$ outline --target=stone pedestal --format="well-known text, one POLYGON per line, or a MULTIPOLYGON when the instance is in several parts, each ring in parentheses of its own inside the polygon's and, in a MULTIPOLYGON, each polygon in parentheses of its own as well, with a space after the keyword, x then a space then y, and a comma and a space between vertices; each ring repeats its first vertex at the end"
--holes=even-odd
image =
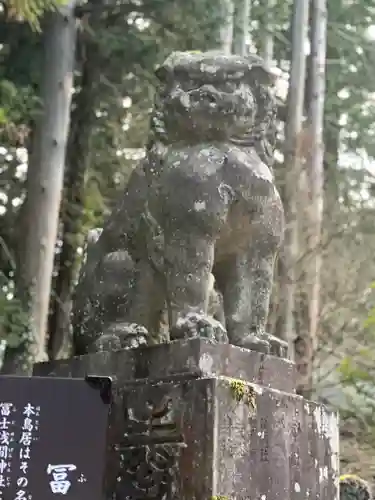
POLYGON ((338 473, 339 461, 337 416, 321 406, 305 400, 294 393, 295 370, 291 362, 228 345, 212 345, 196 339, 151 347, 90 355, 67 361, 37 364, 33 373, 40 376, 81 377, 88 375, 106 375, 114 378, 114 391, 108 438, 108 456, 105 482, 105 498, 120 500, 318 500, 338 500, 338 473))

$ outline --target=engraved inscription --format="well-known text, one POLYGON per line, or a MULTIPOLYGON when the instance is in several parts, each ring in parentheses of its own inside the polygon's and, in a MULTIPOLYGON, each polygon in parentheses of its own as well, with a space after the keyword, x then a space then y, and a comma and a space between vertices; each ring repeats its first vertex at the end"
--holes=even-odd
POLYGON ((262 417, 260 419, 258 437, 260 445, 260 461, 268 463, 269 459, 268 452, 269 444, 268 425, 268 421, 266 418, 262 417))
POLYGON ((134 406, 125 405, 125 426, 122 440, 118 447, 120 458, 120 473, 117 479, 116 498, 123 500, 177 500, 179 496, 178 471, 178 458, 181 447, 185 446, 183 437, 179 431, 174 415, 173 399, 168 395, 158 395, 157 399, 153 396, 152 400, 143 400, 141 410, 138 405, 134 406))

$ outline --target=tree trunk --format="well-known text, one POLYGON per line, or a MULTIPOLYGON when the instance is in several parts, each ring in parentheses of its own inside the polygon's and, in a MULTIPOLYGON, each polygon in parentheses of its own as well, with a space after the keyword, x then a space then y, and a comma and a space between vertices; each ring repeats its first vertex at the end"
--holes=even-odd
POLYGON ((274 49, 273 30, 272 21, 274 14, 275 0, 266 0, 264 3, 263 27, 262 31, 263 31, 261 51, 261 55, 267 64, 270 65, 272 62, 274 54, 274 49))
POLYGON ((297 194, 301 168, 301 158, 299 148, 299 143, 302 133, 306 57, 304 51, 308 30, 308 10, 309 6, 307 1, 294 0, 292 26, 292 48, 287 107, 287 115, 285 129, 285 144, 284 148, 285 176, 284 203, 285 207, 287 224, 284 247, 282 254, 282 269, 280 297, 282 298, 280 306, 281 314, 281 337, 288 341, 291 356, 294 357, 294 339, 295 323, 294 318, 295 310, 296 278, 296 264, 299 250, 298 239, 297 208, 297 194))
POLYGON ((63 242, 59 260, 58 273, 55 284, 55 293, 51 310, 49 325, 48 354, 50 360, 56 359, 69 336, 71 324, 70 317, 74 284, 78 270, 78 247, 83 244, 82 219, 85 203, 85 177, 89 164, 90 140, 92 129, 95 119, 95 104, 97 93, 97 82, 100 64, 98 60, 97 44, 88 33, 85 45, 85 60, 83 64, 81 88, 76 100, 71 122, 71 131, 67 151, 67 168, 61 220, 63 231, 63 242))
POLYGON ((234 0, 222 0, 222 15, 223 19, 222 24, 220 31, 220 47, 222 51, 226 54, 231 54, 232 52, 233 39, 234 25, 234 0))
POLYGON ((326 0, 312 0, 311 57, 311 69, 308 102, 308 121, 311 134, 311 149, 307 165, 307 175, 311 199, 308 214, 309 229, 308 246, 309 255, 307 268, 308 282, 308 300, 309 320, 308 337, 305 341, 306 348, 300 360, 305 369, 299 376, 299 391, 304 397, 311 398, 312 392, 312 370, 313 356, 315 351, 319 319, 320 301, 320 279, 322 263, 322 256, 320 247, 323 216, 323 196, 324 174, 323 160, 324 156, 323 135, 325 83, 326 49, 327 15, 326 0))
POLYGON ((250 35, 250 13, 251 5, 250 0, 241 0, 241 2, 236 10, 235 20, 234 47, 233 53, 244 56, 248 53, 247 42, 248 38, 250 35))
MULTIPOLYGON (((327 182, 326 186, 331 197, 336 200, 339 195, 337 174, 338 170, 337 168, 339 157, 340 135, 341 131, 340 120, 341 112, 340 105, 336 99, 334 104, 331 103, 331 108, 329 112, 325 112, 324 122, 324 143, 325 147, 324 154, 324 172, 327 182)), ((339 60, 339 56, 337 47, 327 45, 327 63, 339 60)), ((339 71, 339 67, 335 64, 333 67, 327 66, 326 82, 328 82, 330 74, 339 71)), ((333 86, 331 82, 330 88, 326 90, 329 92, 330 96, 337 95, 341 88, 337 85, 333 86)), ((336 82, 337 78, 330 81, 336 82)), ((329 4, 326 6, 329 8, 329 4)))
POLYGON ((44 38, 45 61, 42 91, 43 111, 36 128, 35 141, 29 163, 27 179, 27 195, 22 226, 25 232, 19 259, 20 267, 19 286, 20 294, 25 301, 30 315, 30 325, 24 342, 17 351, 7 350, 3 368, 5 372, 30 373, 34 362, 45 358, 45 349, 48 313, 55 249, 58 227, 58 219, 63 183, 67 137, 68 133, 75 53, 76 23, 74 12, 74 4, 72 3, 47 16, 44 38))

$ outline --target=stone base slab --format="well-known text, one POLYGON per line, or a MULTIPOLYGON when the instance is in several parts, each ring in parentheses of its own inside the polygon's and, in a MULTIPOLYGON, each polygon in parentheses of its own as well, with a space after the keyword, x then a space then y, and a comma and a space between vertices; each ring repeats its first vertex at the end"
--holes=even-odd
POLYGON ((294 393, 296 377, 295 365, 291 361, 237 347, 229 344, 214 345, 200 339, 183 340, 153 346, 92 354, 61 361, 41 363, 35 364, 34 375, 38 376, 83 377, 87 374, 92 374, 104 376, 115 376, 118 384, 136 379, 142 379, 153 380, 178 375, 189 375, 198 377, 207 376, 225 376, 238 378, 265 386, 294 393))
POLYGON ((150 347, 89 355, 69 360, 35 365, 34 375, 78 378, 90 375, 113 376, 113 398, 108 435, 107 469, 103 482, 106 500, 338 500, 339 457, 338 452, 338 417, 321 405, 306 401, 295 393, 295 367, 290 361, 228 345, 212 345, 202 340, 195 339, 150 347))

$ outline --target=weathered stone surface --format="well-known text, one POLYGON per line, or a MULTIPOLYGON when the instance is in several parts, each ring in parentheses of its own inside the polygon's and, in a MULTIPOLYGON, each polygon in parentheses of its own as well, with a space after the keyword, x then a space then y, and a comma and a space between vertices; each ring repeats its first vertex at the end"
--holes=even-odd
POLYGON ((110 453, 110 464, 107 477, 107 497, 115 500, 130 499, 187 500, 211 498, 213 489, 213 472, 212 467, 214 462, 215 438, 214 386, 209 379, 185 379, 176 382, 145 384, 134 383, 117 391, 112 426, 118 431, 111 436, 115 445, 110 453))
POLYGON ((184 341, 167 343, 149 347, 108 352, 102 352, 50 363, 40 363, 35 365, 34 375, 41 376, 53 375, 63 377, 82 377, 88 374, 115 376, 118 384, 136 379, 158 379, 175 375, 189 374, 196 377, 201 376, 223 375, 257 383, 263 386, 295 393, 295 367, 291 361, 274 357, 228 344, 213 345, 203 339, 192 339, 184 341))
POLYGON ((177 382, 145 384, 134 383, 118 390, 115 399, 116 403, 112 426, 118 431, 111 436, 116 446, 111 453, 111 459, 107 477, 107 497, 119 500, 124 498, 135 499, 195 500, 221 498, 236 500, 265 499, 272 500, 287 499, 294 500, 310 498, 324 500, 336 499, 338 492, 338 433, 336 417, 320 406, 303 401, 300 397, 239 382, 235 379, 217 377, 196 379, 182 379, 177 382))
POLYGON ((265 499, 270 500, 286 499, 291 500, 307 499, 332 500, 338 498, 338 433, 336 416, 317 404, 305 402, 301 397, 267 389, 223 377, 183 379, 177 382, 145 384, 133 383, 117 392, 115 421, 118 432, 115 438, 116 446, 108 472, 107 497, 118 500, 126 498, 133 499, 197 500, 217 498, 235 500, 265 499))
POLYGON ((284 360, 228 345, 212 345, 197 339, 189 341, 109 353, 100 353, 58 363, 36 365, 35 374, 42 375, 80 377, 97 369, 99 375, 111 375, 115 377, 109 432, 105 488, 107 500, 302 500, 338 500, 338 429, 336 415, 320 406, 292 393, 293 365, 284 360), (288 386, 288 393, 269 387, 275 384, 288 386))
POLYGON ((235 381, 221 378, 215 381, 214 397, 217 402, 217 416, 215 421, 218 439, 214 470, 216 475, 214 494, 237 500, 260 499, 266 500, 287 499, 291 500, 310 499, 330 500, 338 498, 338 473, 339 461, 337 417, 323 407, 304 400, 298 396, 267 389, 248 384, 244 388, 243 396, 238 402, 233 396, 237 386, 235 381))
POLYGON ((87 254, 87 260, 77 287, 73 308, 73 346, 76 356, 103 350, 110 345, 127 347, 134 338, 134 323, 146 327, 150 338, 164 339, 167 330, 172 340, 200 337, 221 343, 230 343, 261 352, 279 355, 285 355, 285 346, 276 338, 269 338, 266 329, 275 258, 282 242, 284 230, 284 212, 281 199, 274 182, 272 168, 276 135, 276 103, 274 93, 274 76, 263 60, 254 54, 244 57, 213 52, 177 52, 170 55, 156 72, 159 83, 152 114, 145 158, 135 169, 113 212, 105 224, 97 242, 87 254), (213 295, 219 293, 223 307, 213 317, 209 307, 213 295))

